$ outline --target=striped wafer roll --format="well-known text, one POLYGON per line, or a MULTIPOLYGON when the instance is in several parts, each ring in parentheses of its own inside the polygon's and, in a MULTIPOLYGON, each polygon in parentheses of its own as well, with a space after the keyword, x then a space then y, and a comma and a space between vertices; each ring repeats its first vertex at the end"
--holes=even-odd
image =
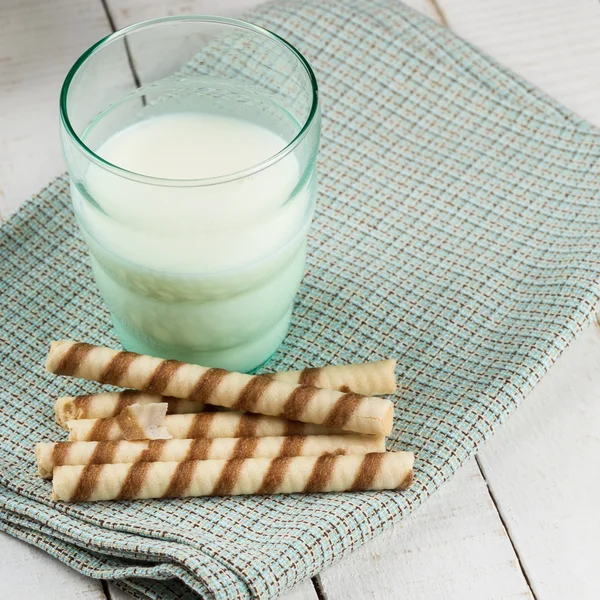
POLYGON ((217 368, 208 368, 172 360, 167 360, 70 341, 52 342, 45 368, 50 372, 128 387, 148 392, 201 401, 234 409, 275 416, 368 434, 385 435, 391 432, 393 416, 393 404, 388 400, 308 386, 301 386, 279 381, 268 375, 254 376, 231 372, 217 368))
POLYGON ((265 458, 171 462, 139 462, 131 464, 104 464, 81 466, 60 466, 53 470, 53 499, 72 502, 101 500, 257 494, 359 491, 392 489, 405 490, 412 481, 413 454, 408 452, 382 452, 363 455, 335 455, 265 458))
POLYGON ((43 478, 51 478, 54 467, 66 465, 108 464, 143 462, 228 459, 233 458, 267 458, 281 456, 316 456, 329 453, 338 454, 362 454, 385 451, 384 437, 352 435, 340 436, 292 436, 240 438, 210 438, 133 441, 37 443, 36 452, 39 475, 43 478))
MULTIPOLYGON (((328 435, 349 433, 342 430, 332 429, 317 425, 249 413, 235 412, 209 412, 194 414, 166 415, 164 423, 170 436, 179 439, 283 436, 298 435, 328 435)), ((125 439, 116 417, 104 419, 91 419, 71 420, 66 423, 71 441, 90 441, 121 440, 125 439)))
POLYGON ((395 373, 396 361, 392 359, 359 364, 341 365, 333 365, 316 368, 306 368, 300 371, 291 371, 274 373, 273 377, 278 380, 291 383, 347 392, 353 392, 365 395, 391 394, 395 392, 397 387, 395 373))
POLYGON ((167 414, 190 413, 197 413, 202 411, 204 407, 203 402, 196 402, 184 399, 151 394, 133 390, 126 390, 121 392, 92 394, 73 397, 62 397, 57 399, 55 405, 55 416, 58 424, 65 427, 68 420, 95 418, 106 418, 116 416, 125 408, 134 404, 145 405, 153 403, 167 403, 167 414))

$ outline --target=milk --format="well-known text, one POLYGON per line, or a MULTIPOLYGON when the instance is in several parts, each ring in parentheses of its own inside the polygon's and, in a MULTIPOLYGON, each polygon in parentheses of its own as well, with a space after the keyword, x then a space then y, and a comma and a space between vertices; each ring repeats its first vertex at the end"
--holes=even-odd
POLYGON ((255 121, 210 112, 186 111, 150 116, 102 140, 94 152, 103 159, 135 174, 127 178, 111 169, 91 163, 84 181, 71 185, 75 211, 90 250, 92 265, 100 292, 110 308, 115 327, 126 349, 240 371, 255 369, 273 353, 288 330, 293 299, 304 271, 306 231, 313 211, 315 190, 314 169, 302 170, 300 158, 292 151, 260 171, 244 177, 230 178, 274 157, 286 147, 286 140, 275 131, 255 121))

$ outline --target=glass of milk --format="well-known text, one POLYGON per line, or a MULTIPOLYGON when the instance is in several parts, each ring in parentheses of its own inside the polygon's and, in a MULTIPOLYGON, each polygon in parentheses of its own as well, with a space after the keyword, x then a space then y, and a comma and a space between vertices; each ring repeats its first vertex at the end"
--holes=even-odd
POLYGON ((88 50, 72 67, 62 88, 60 104, 62 142, 70 174, 74 211, 87 244, 97 285, 110 310, 114 326, 126 350, 246 372, 256 369, 274 353, 288 331, 295 296, 305 268, 306 238, 315 203, 316 185, 315 165, 320 135, 320 114, 316 79, 309 64, 293 46, 265 29, 238 20, 204 16, 182 16, 143 22, 112 34, 88 50))

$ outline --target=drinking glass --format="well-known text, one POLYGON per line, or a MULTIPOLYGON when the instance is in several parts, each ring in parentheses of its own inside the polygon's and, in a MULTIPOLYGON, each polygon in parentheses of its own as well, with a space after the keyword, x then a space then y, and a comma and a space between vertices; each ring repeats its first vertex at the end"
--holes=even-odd
POLYGON ((238 20, 204 15, 157 19, 130 26, 101 40, 78 59, 65 78, 60 98, 61 138, 70 176, 74 213, 88 248, 95 280, 123 345, 127 350, 245 372, 254 370, 274 353, 288 331, 294 298, 304 272, 307 233, 314 209, 316 192, 316 159, 320 135, 320 113, 316 80, 310 65, 292 45, 265 29, 238 20))

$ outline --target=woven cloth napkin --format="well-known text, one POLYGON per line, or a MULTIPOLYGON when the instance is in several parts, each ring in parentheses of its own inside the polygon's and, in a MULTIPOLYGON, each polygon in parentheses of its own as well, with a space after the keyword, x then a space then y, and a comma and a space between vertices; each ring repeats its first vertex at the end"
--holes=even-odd
POLYGON ((117 342, 91 277, 85 249, 73 221, 66 176, 59 177, 3 225, 0 232, 0 529, 40 547, 89 576, 113 579, 138 598, 272 598, 318 572, 408 513, 437 490, 515 408, 581 328, 599 300, 600 262, 600 132, 432 21, 391 0, 302 0, 273 2, 248 17, 291 41, 313 63, 321 86, 324 115, 318 207, 311 233, 309 263, 294 312, 292 331, 268 366, 269 370, 397 357, 403 389, 395 398, 397 417, 389 448, 416 451, 416 481, 408 492, 185 499, 67 505, 50 501, 50 483, 37 478, 33 448, 37 441, 65 438, 53 419, 53 399, 59 395, 94 391, 94 385, 48 376, 42 367, 50 339, 68 337, 114 346, 117 342))

